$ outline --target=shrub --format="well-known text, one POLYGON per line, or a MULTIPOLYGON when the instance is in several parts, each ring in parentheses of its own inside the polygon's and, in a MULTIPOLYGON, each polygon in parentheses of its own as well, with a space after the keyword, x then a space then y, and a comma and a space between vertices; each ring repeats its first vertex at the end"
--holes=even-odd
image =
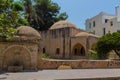
POLYGON ((44 53, 42 55, 43 60, 44 59, 49 59, 50 57, 50 56, 44 53))
POLYGON ((93 60, 100 59, 98 57, 98 53, 97 52, 93 50, 89 50, 89 59, 95 59, 93 60))

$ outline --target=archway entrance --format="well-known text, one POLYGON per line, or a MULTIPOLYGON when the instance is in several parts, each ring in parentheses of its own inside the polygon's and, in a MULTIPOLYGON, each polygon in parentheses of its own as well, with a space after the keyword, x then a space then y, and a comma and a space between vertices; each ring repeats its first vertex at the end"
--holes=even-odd
POLYGON ((7 69, 11 66, 22 66, 22 70, 23 68, 25 70, 30 69, 31 65, 31 59, 29 51, 25 48, 20 46, 15 46, 8 48, 3 54, 3 67, 2 65, 4 71, 5 70, 9 70, 7 69))
POLYGON ((72 52, 74 56, 85 56, 85 50, 83 46, 82 45, 78 43, 79 44, 77 44, 73 47, 73 51, 72 52))

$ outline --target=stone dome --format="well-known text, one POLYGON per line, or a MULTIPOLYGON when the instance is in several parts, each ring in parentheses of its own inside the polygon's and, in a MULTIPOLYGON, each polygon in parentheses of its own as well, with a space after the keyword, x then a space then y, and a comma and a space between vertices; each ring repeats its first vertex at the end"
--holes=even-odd
POLYGON ((76 28, 76 26, 70 22, 63 20, 64 21, 59 21, 53 24, 50 28, 51 29, 57 29, 61 28, 70 27, 76 28))
POLYGON ((41 39, 41 36, 39 32, 33 28, 29 26, 21 26, 17 28, 17 31, 16 35, 22 38, 31 39, 41 39))
POLYGON ((83 36, 86 37, 90 36, 99 38, 99 36, 89 33, 85 32, 79 32, 79 33, 74 36, 77 37, 83 36))

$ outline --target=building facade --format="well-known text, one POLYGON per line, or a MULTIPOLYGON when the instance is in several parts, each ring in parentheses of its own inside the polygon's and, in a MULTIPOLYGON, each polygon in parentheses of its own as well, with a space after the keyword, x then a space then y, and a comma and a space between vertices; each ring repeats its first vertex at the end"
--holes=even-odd
POLYGON ((108 33, 112 33, 118 31, 116 30, 120 30, 120 21, 119 10, 119 6, 116 6, 115 11, 116 11, 115 15, 109 14, 102 12, 95 16, 89 19, 87 19, 85 23, 86 29, 87 32, 92 33, 99 36, 102 36, 108 33))
POLYGON ((0 39, 0 70, 11 71, 29 70, 36 70, 38 67, 38 62, 40 62, 41 56, 41 51, 39 41, 40 43, 41 38, 40 34, 34 29, 30 27, 26 26, 22 26, 17 29, 17 33, 11 41, 5 41, 4 39, 0 39))
POLYGON ((42 38, 42 42, 41 46, 42 44, 43 53, 47 54, 51 57, 54 58, 75 59, 87 59, 88 57, 88 53, 89 51, 96 42, 98 38, 98 36, 85 32, 84 32, 76 27, 75 25, 70 22, 66 21, 60 21, 58 22, 57 22, 51 26, 49 30, 45 31, 43 31, 40 33, 42 38))
POLYGON ((89 51, 96 42, 98 38, 98 36, 85 32, 84 32, 76 27, 75 25, 67 21, 59 21, 52 25, 49 30, 40 32, 40 33, 31 27, 27 26, 21 26, 17 28, 17 32, 16 34, 11 41, 6 41, 2 38, 0 38, 0 70, 12 71, 31 70, 35 70, 39 69, 40 63, 42 58, 41 57, 42 53, 49 55, 51 58, 66 59, 88 59, 88 53, 89 51))

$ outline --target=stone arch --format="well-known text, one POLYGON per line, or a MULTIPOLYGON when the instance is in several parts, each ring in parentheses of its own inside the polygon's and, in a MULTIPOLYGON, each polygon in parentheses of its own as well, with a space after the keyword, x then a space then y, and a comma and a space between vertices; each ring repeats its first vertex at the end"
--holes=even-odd
POLYGON ((3 52, 2 67, 3 70, 8 70, 8 67, 11 66, 22 66, 24 70, 30 69, 31 65, 31 53, 30 52, 26 47, 18 45, 14 45, 9 47, 3 52))
POLYGON ((83 47, 84 46, 79 43, 78 43, 74 45, 72 50, 72 54, 76 56, 85 56, 85 48, 83 47))

